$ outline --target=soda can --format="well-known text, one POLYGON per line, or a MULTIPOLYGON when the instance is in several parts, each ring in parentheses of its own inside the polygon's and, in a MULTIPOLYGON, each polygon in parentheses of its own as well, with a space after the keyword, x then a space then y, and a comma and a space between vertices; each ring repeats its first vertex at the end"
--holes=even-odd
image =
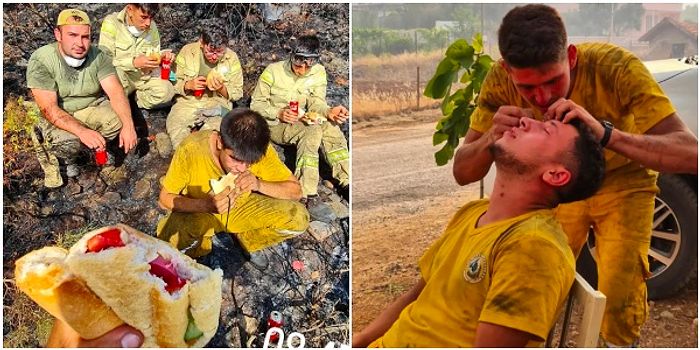
POLYGON ((289 103, 289 107, 292 112, 298 115, 299 109, 299 104, 298 100, 291 100, 289 103))
POLYGON ((97 165, 101 166, 106 164, 107 162, 107 153, 105 149, 99 149, 95 151, 95 160, 97 165))
MULTIPOLYGON (((272 311, 267 321, 268 329, 274 327, 279 328, 281 329, 283 325, 283 318, 281 313, 277 311, 272 311)), ((270 335, 270 341, 275 342, 279 339, 279 335, 276 331, 270 335)))

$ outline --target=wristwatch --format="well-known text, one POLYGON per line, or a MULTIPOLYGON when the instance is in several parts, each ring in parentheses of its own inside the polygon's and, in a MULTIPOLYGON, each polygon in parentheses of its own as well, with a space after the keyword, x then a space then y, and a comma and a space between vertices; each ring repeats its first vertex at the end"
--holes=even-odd
POLYGON ((608 143, 610 139, 612 132, 614 128, 613 124, 609 121, 605 120, 601 120, 603 121, 599 121, 604 128, 604 133, 602 139, 600 140, 600 144, 604 149, 608 143))

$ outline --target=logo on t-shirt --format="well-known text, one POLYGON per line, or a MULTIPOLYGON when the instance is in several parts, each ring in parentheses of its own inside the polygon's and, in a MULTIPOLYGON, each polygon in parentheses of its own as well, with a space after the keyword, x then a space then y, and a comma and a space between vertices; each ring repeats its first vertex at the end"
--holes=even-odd
POLYGON ((466 281, 473 283, 477 283, 481 281, 485 276, 487 270, 486 265, 487 264, 486 259, 482 254, 478 254, 469 260, 463 274, 466 281))

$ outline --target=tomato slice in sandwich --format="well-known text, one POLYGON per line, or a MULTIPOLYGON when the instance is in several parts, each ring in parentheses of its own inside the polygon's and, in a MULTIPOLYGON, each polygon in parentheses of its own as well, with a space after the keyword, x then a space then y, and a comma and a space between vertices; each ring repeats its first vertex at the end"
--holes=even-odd
POLYGON ((116 247, 121 247, 125 245, 120 236, 121 230, 118 228, 113 228, 94 236, 88 240, 87 245, 87 252, 99 252, 105 249, 116 247))
POLYGON ((158 257, 149 263, 150 267, 149 273, 160 278, 166 283, 165 289, 170 293, 176 292, 186 284, 187 280, 180 278, 177 273, 172 263, 159 255, 158 257))

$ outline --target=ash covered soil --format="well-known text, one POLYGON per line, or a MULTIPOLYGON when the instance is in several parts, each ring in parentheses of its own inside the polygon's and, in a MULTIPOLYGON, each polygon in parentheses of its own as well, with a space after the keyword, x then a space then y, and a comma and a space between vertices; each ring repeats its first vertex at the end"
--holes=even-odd
MULTIPOLYGON (((4 306, 3 331, 4 339, 16 332, 25 332, 32 336, 14 346, 38 347, 44 345, 37 335, 40 327, 31 314, 42 313, 34 303, 30 312, 18 311, 23 298, 12 282, 15 260, 28 252, 47 245, 66 244, 70 232, 80 232, 121 222, 153 235, 158 221, 167 213, 157 205, 161 177, 166 173, 172 154, 167 142, 162 142, 168 109, 145 111, 134 108, 132 100, 132 112, 140 139, 138 147, 114 166, 97 167, 89 154, 85 155, 78 177, 69 179, 59 189, 49 190, 43 187, 43 174, 31 150, 31 141, 25 132, 4 131, 3 192, 3 240, 4 306)), ((299 332, 305 337, 307 347, 322 347, 331 341, 349 344, 349 238, 348 203, 337 195, 327 180, 318 186, 322 202, 310 209, 312 221, 306 233, 248 257, 228 234, 217 234, 214 239, 214 252, 199 262, 224 269, 223 304, 218 332, 208 347, 262 347, 271 311, 279 311, 284 316, 284 333, 299 332)), ((322 43, 322 61, 329 75, 328 103, 348 106, 349 8, 347 4, 303 4, 283 6, 252 4, 164 4, 155 20, 161 33, 161 47, 175 50, 198 39, 197 26, 201 21, 214 18, 228 23, 230 47, 239 55, 244 73, 244 98, 236 105, 247 106, 258 78, 267 65, 287 57, 294 36, 308 30, 315 30, 322 43)), ((20 97, 28 98, 25 76, 27 61, 34 50, 54 40, 51 27, 60 10, 77 6, 91 15, 93 45, 97 42, 101 21, 107 14, 121 10, 124 4, 5 4, 4 9, 4 53, 3 62, 4 106, 20 97)), ((293 150, 277 148, 292 171, 294 162, 293 150)), ((330 180, 330 169, 321 165, 322 178, 330 180)), ((347 137, 348 123, 342 127, 347 137)))

